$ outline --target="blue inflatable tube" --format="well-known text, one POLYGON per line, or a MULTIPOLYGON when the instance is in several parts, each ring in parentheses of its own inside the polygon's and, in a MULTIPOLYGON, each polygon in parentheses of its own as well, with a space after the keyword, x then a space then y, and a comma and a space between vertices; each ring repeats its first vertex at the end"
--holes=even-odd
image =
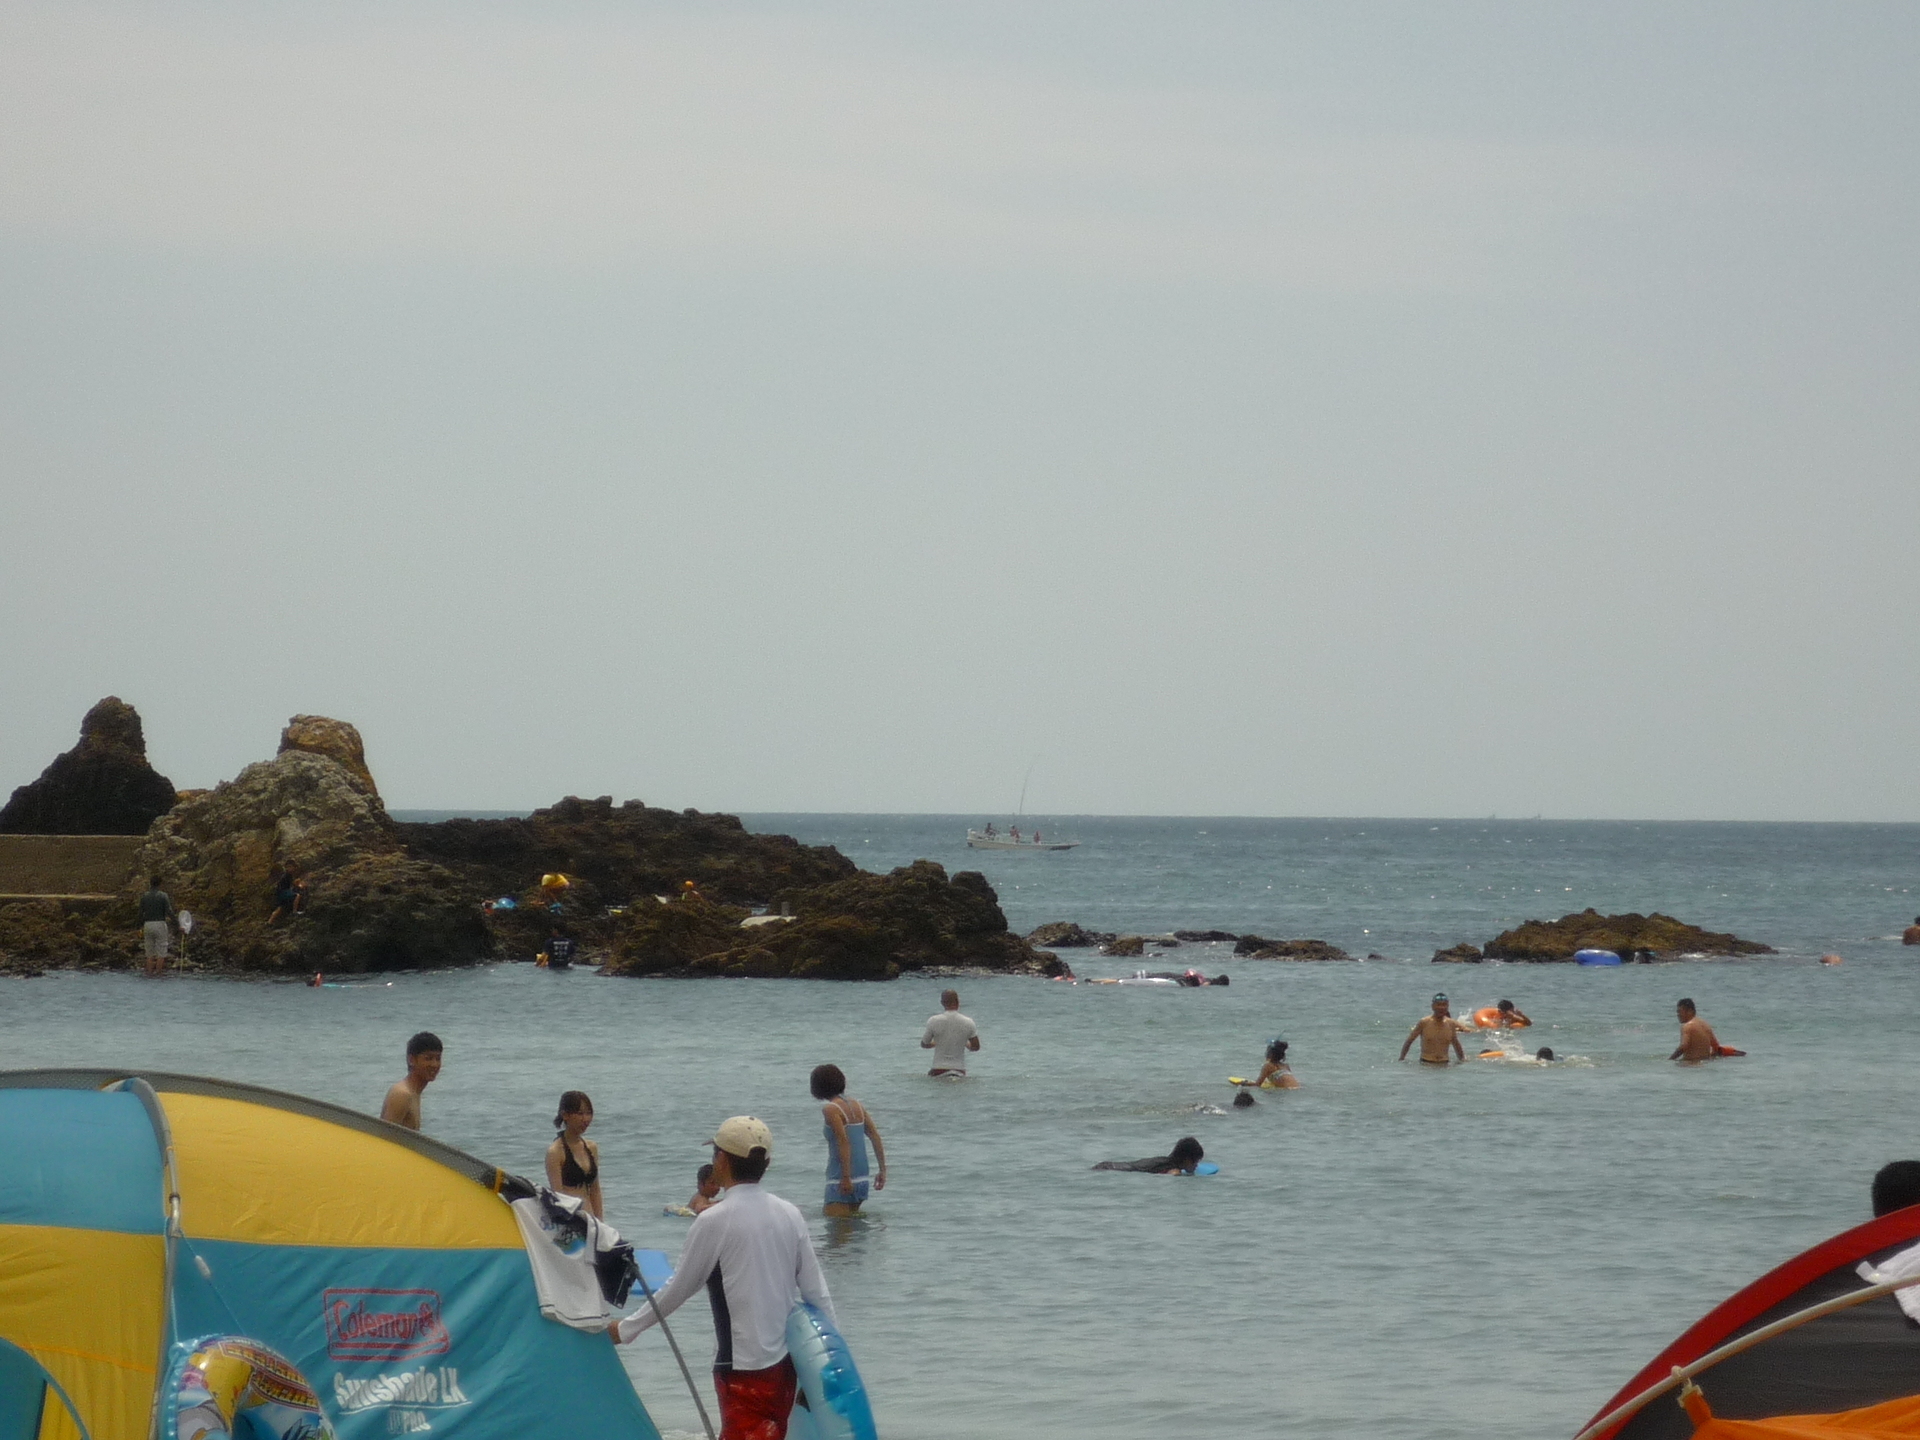
POLYGON ((793 1309, 787 1322, 786 1339, 798 1378, 798 1392, 788 1427, 789 1440, 877 1440, 877 1433, 868 1398, 847 1344, 830 1319, 804 1300, 793 1309))
POLYGON ((1621 956, 1614 951, 1598 949, 1582 949, 1575 952, 1574 961, 1581 965, 1618 966, 1622 964, 1621 956))

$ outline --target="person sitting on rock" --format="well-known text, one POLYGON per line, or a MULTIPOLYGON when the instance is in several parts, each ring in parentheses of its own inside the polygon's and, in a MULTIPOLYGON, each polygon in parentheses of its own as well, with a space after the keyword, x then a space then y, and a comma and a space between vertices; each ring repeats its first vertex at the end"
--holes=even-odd
POLYGON ((1167 1155, 1128 1161, 1104 1161, 1092 1166, 1093 1170, 1124 1171, 1157 1174, 1193 1174, 1204 1156, 1204 1150, 1200 1142, 1192 1135, 1179 1139, 1167 1155))
POLYGON ((276 867, 273 878, 273 892, 275 906, 266 923, 271 926, 284 915, 290 918, 304 908, 305 886, 294 864, 290 861, 276 867))

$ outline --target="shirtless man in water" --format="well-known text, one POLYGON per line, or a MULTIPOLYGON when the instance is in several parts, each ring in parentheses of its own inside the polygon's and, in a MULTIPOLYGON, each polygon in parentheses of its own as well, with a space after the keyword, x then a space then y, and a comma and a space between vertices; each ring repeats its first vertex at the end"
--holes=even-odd
POLYGON ((439 1074, 442 1066, 443 1044, 435 1034, 423 1031, 412 1036, 407 1045, 407 1076, 390 1087, 382 1107, 380 1118, 416 1131, 422 1129, 421 1096, 423 1091, 439 1074))
POLYGON ((1698 1015, 1694 1001, 1688 997, 1677 1001, 1676 1010, 1680 1026, 1680 1045, 1671 1053, 1670 1060, 1692 1064, 1716 1058, 1720 1046, 1713 1029, 1698 1015))
POLYGON ((1431 1014, 1420 1019, 1414 1026, 1403 1043, 1398 1059, 1403 1061, 1416 1038, 1421 1042, 1420 1063, 1442 1066, 1448 1065, 1448 1048, 1463 1064, 1466 1058, 1458 1036, 1464 1026, 1451 1017, 1448 997, 1442 992, 1433 997, 1431 1014))

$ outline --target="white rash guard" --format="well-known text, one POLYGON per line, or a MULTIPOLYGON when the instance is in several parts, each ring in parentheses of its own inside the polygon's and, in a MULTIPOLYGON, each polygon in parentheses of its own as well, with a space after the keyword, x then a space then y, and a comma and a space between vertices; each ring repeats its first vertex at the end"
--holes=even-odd
MULTIPOLYGON (((701 1213, 692 1224, 673 1279, 657 1295, 659 1311, 670 1315, 702 1287, 709 1289, 718 1340, 715 1368, 754 1372, 774 1366, 787 1356, 786 1323, 797 1298, 804 1298, 833 1319, 833 1306, 803 1218, 795 1206, 753 1184, 736 1184, 727 1191, 725 1202, 701 1213)), ((628 1342, 657 1322, 655 1308, 641 1297, 642 1309, 619 1322, 619 1338, 628 1342)))

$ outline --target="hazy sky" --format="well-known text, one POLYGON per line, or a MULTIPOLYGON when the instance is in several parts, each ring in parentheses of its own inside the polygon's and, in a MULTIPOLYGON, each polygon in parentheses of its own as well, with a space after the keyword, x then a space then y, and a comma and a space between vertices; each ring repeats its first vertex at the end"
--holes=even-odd
POLYGON ((134 4, 0 3, 0 793, 35 776, 107 692, 140 707, 154 762, 180 785, 207 785, 266 755, 296 710, 354 720, 390 805, 517 807, 573 793, 740 810, 1011 810, 1031 763, 1031 812, 1920 819, 1920 83, 1920 7, 1910 3, 1118 4, 134 4))

